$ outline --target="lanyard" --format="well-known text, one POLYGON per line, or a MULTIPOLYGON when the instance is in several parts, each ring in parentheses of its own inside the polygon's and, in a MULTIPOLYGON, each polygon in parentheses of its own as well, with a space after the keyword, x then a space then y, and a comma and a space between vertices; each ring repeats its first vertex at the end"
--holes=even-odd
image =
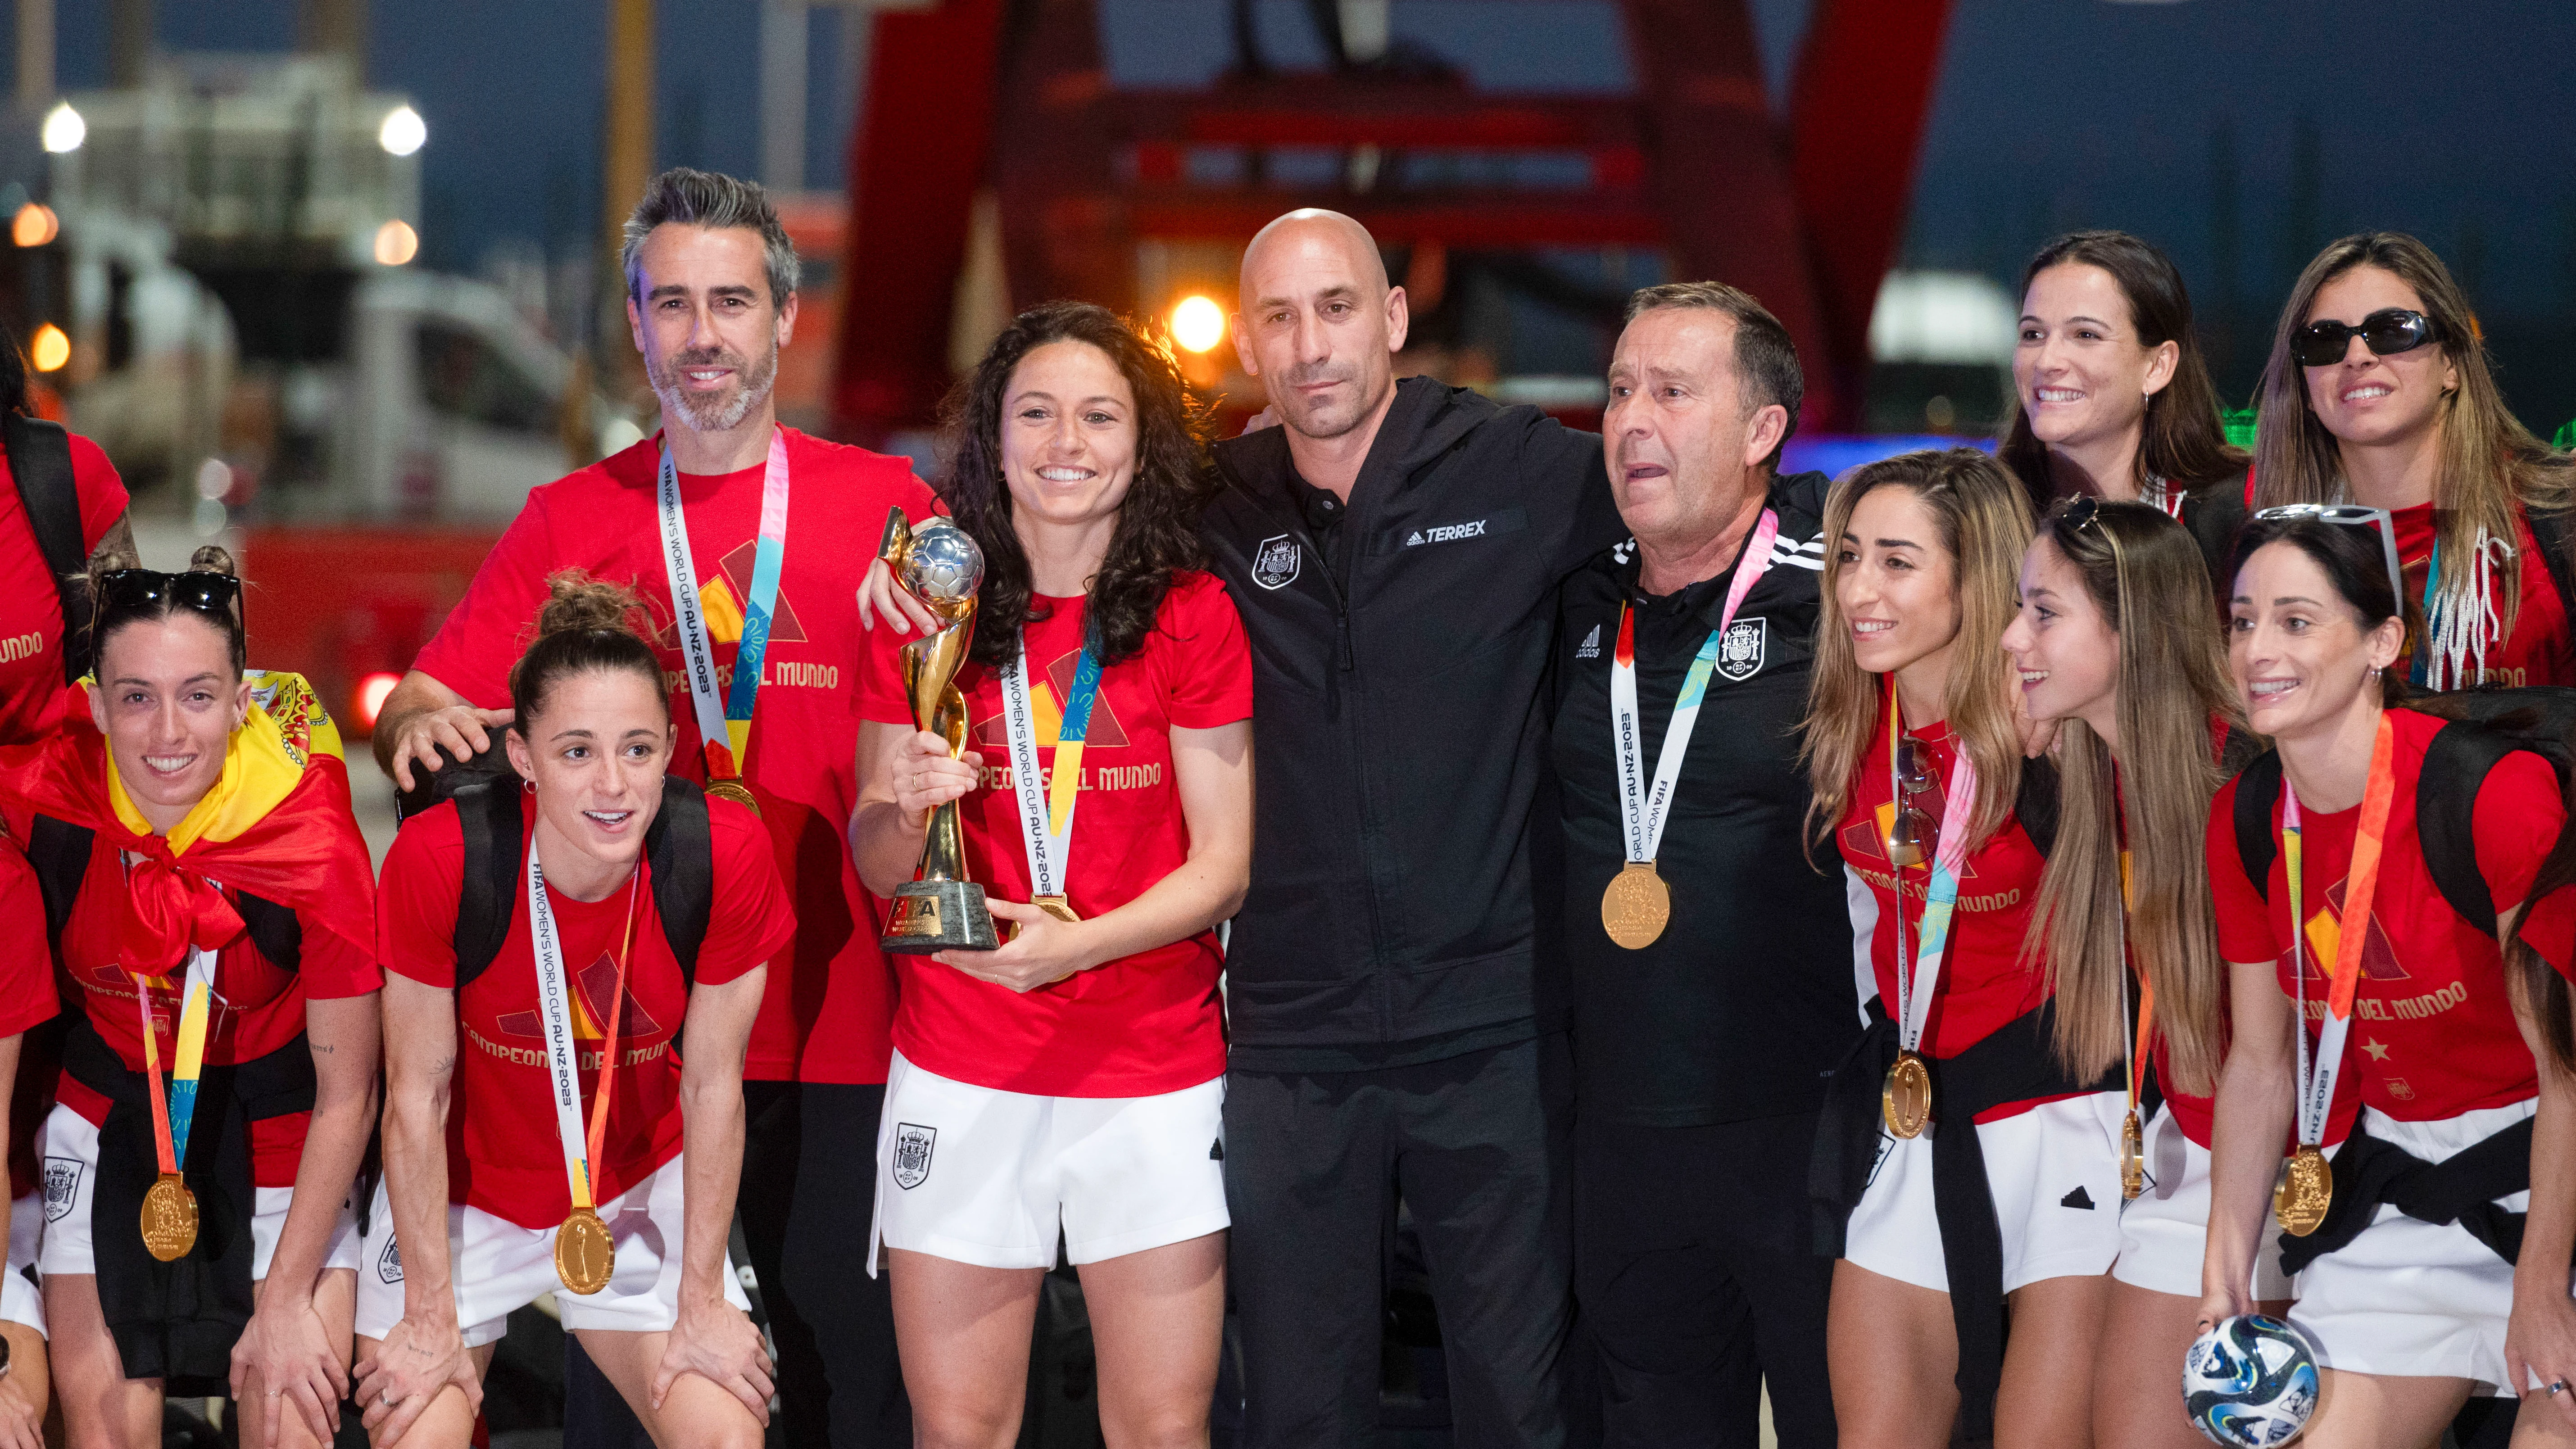
POLYGON ((1069 837, 1078 795, 1082 753, 1103 672, 1096 653, 1087 642, 1080 653, 1072 686, 1065 700, 1053 761, 1051 784, 1042 785, 1029 667, 1029 652, 1024 641, 1013 662, 1000 672, 1008 744, 1035 905, 1062 906, 1067 894, 1065 873, 1069 857, 1069 837))
POLYGON ((184 1165, 202 1069, 216 952, 192 946, 183 982, 183 999, 166 1098, 162 1087, 158 1039, 153 1017, 149 976, 135 974, 159 1172, 164 1175, 181 1174, 184 1165))
POLYGON ((784 429, 773 429, 763 485, 758 539, 750 595, 746 602, 730 691, 719 693, 713 643, 688 546, 677 469, 666 444, 661 450, 657 491, 658 526, 692 700, 710 780, 729 780, 741 776, 779 585, 789 493, 789 471, 784 429))
POLYGON ((1744 599, 1769 566, 1779 526, 1776 511, 1765 508, 1738 558, 1720 621, 1697 652, 1677 696, 1659 751, 1650 792, 1642 778, 1642 721, 1638 698, 1634 638, 1634 611, 1622 603, 1617 630, 1611 682, 1613 741, 1623 819, 1625 859, 1634 865, 1654 861, 1693 728, 1725 637, 1744 599))
POLYGON ((573 1024, 569 982, 534 840, 529 843, 526 879, 533 951, 561 1144, 574 1211, 594 1207, 595 1163, 601 1152, 616 1062, 641 865, 630 879, 630 892, 590 1123, 586 1133, 582 1126, 576 1038, 573 1024))
MULTIPOLYGON (((2130 1053, 2126 1071, 2128 1108, 2133 1115, 2137 1112, 2143 1092, 2143 1080, 2148 1062, 2153 1019, 2154 1000, 2152 983, 2142 968, 2135 971, 2139 984, 2139 999, 2133 1037, 2127 1029, 2128 993, 2122 992, 2125 1043, 2130 1053)), ((2131 854, 2125 847, 2120 854, 2119 866, 2122 904, 2121 925, 2121 953, 2125 963, 2128 956, 2127 929, 2131 898, 2131 854)))
MULTIPOLYGON (((1946 951, 1950 923, 1964 863, 1966 827, 1974 813, 1975 771, 1964 745, 1956 751, 1946 786, 1944 815, 1929 871, 1925 905, 1910 971, 1905 942, 1903 866, 1897 868, 1896 934, 1900 1045, 1905 1052, 1915 1053, 1927 1031, 1930 1006, 1946 951)), ((1906 806, 1897 762, 1901 733, 1901 713, 1894 680, 1890 675, 1888 731, 1892 811, 1890 825, 1906 806)))
POLYGON ((2360 974, 2361 954, 2370 929, 2370 907, 2377 886, 2387 819, 2393 795, 2393 727, 2384 712, 2378 725, 2350 865, 2334 960, 2323 965, 2332 975, 2325 1018, 2312 1064, 2309 1052, 2304 993, 2306 924, 2302 870, 2302 820, 2294 788, 2283 773, 2283 853, 2288 873, 2300 1090, 2297 1114, 2297 1139, 2304 1148, 2321 1146, 2343 1058, 2360 974))

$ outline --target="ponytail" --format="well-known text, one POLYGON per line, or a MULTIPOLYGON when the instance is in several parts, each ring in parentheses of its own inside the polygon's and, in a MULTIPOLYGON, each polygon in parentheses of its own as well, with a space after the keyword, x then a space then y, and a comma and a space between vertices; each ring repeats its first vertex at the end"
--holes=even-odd
POLYGON ((567 569, 549 576, 549 596, 536 619, 536 638, 512 670, 509 683, 515 717, 512 727, 525 738, 530 722, 541 712, 553 687, 563 679, 583 673, 629 671, 646 681, 668 718, 668 700, 659 659, 634 625, 644 606, 628 587, 594 579, 580 569, 567 569))

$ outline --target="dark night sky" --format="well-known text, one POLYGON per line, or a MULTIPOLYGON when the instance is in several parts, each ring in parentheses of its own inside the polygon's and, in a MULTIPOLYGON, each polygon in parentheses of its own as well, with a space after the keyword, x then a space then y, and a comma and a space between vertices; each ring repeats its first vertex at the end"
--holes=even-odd
MULTIPOLYGON (((2521 354, 2534 411, 2576 412, 2576 369, 2549 356, 2576 323, 2576 7, 2553 0, 2426 5, 2417 0, 2190 0, 2156 5, 2083 0, 1957 0, 1905 259, 2007 275, 2044 234, 2076 225, 2126 226, 2164 243, 2183 265, 2206 314, 2220 306, 2217 150, 2233 146, 2237 263, 2229 279, 2241 313, 2259 330, 2298 264, 2323 239, 2363 225, 2412 229, 2436 245, 2470 285, 2512 365, 2521 354), (2516 329, 2555 341, 2515 346, 2516 329)), ((424 168, 427 261, 466 270, 504 236, 562 244, 594 226, 604 7, 600 0, 376 0, 370 24, 370 83, 412 95, 432 128, 424 168)), ((1395 31, 1458 58, 1484 84, 1614 90, 1625 82, 1622 46, 1596 38, 1616 14, 1605 0, 1396 0, 1395 31)), ((756 168, 757 0, 665 0, 660 9, 660 158, 746 171, 756 168)), ((1225 0, 1109 0, 1112 65, 1155 76, 1195 68, 1222 27, 1225 0)), ((294 0, 160 1, 159 38, 170 48, 281 50, 292 42, 294 0)), ((106 0, 59 0, 60 79, 67 90, 105 82, 106 0)), ((1810 0, 1752 0, 1777 87, 1784 79, 1810 0)), ((830 111, 840 14, 815 19, 815 109, 830 111)), ((1265 0, 1264 30, 1287 61, 1308 47, 1293 0, 1265 0)), ((840 142, 818 118, 807 164, 813 179, 836 182, 840 142)))

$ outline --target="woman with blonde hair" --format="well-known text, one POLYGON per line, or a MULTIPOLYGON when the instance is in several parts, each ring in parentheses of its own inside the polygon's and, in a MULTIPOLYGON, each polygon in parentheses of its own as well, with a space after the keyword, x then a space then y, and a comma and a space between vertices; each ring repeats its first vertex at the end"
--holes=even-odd
POLYGON ((2024 757, 2023 722, 2000 641, 2012 619, 2014 581, 2032 530, 2025 490, 1991 457, 1965 449, 1909 454, 1855 470, 1829 497, 1823 532, 1833 548, 1805 730, 1815 826, 1831 832, 1852 877, 1855 930, 1879 986, 1870 1028, 1831 1084, 1813 1175, 1820 1243, 1837 1254, 1827 1333, 1837 1416, 1845 1446, 1942 1448, 1954 1429, 2007 1446, 2080 1444, 2090 1435, 2089 1389, 2105 1279, 2118 1245, 2117 1062, 2085 1079, 2056 1057, 2047 963, 2025 958, 2048 832, 2056 814, 2054 767, 2024 757), (2003 1340, 2007 1299, 2015 1333, 2003 1340))
MULTIPOLYGON (((2038 895, 2029 949, 2050 964, 2058 1055, 2078 1077, 2117 1069, 2124 1080, 2121 1233, 2092 1393, 2095 1443, 2125 1449, 2202 1443, 2182 1413, 2173 1373, 2194 1333, 2208 1206, 2211 1093, 2226 1039, 2224 968, 2217 952, 2203 852, 2208 803, 2226 775, 2222 758, 2251 754, 2242 714, 2228 683, 2214 594, 2195 539, 2154 505, 2080 498, 2058 506, 2043 523, 2022 564, 2019 616, 2004 635, 2030 716, 2055 723, 2060 789, 2056 837, 2038 895)), ((2289 1294, 2274 1259, 2257 1268, 2255 1298, 2276 1310, 2289 1294)))
POLYGON ((2353 503, 2391 511, 2406 589, 2421 602, 2427 628, 2405 670, 2415 685, 2439 691, 2485 682, 2519 685, 2576 683, 2576 630, 2571 630, 2569 537, 2565 512, 2576 500, 2576 459, 2551 451, 2510 414, 2495 383, 2470 303, 2432 250, 2410 235, 2378 231, 2330 243, 2302 272, 2281 315, 2261 385, 2255 465, 2256 504, 2353 503))

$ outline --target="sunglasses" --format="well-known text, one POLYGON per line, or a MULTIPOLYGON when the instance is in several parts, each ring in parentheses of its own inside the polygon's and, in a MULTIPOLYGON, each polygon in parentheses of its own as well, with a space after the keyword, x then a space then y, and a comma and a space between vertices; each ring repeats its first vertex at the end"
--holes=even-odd
POLYGON ((1919 868, 1928 858, 1935 827, 1928 813, 1911 803, 1913 797, 1933 788, 1933 762, 1930 748, 1920 740, 1909 736, 1901 740, 1896 755, 1896 778, 1900 795, 1899 806, 1888 841, 1889 859, 1900 868, 1919 868))
POLYGON ((2372 354, 2383 358, 2414 350, 2439 339, 2439 328, 2422 313, 2409 309, 2387 308, 2370 313, 2357 326, 2330 319, 2313 321, 2292 335, 2289 350, 2302 367, 2325 367, 2341 362, 2348 354, 2350 338, 2358 334, 2372 354))
POLYGON ((209 616, 230 631, 237 623, 242 581, 232 575, 205 570, 168 573, 138 567, 111 571, 99 576, 96 609, 101 624, 117 616, 148 612, 164 607, 184 608, 209 616))
POLYGON ((2252 515, 2255 522, 2309 517, 2328 523, 2349 526, 2375 526, 2378 531, 2393 598, 2402 602, 2405 594, 2397 553, 2393 541, 2393 524, 2388 510, 2359 505, 2300 503, 2263 509, 2252 515))

